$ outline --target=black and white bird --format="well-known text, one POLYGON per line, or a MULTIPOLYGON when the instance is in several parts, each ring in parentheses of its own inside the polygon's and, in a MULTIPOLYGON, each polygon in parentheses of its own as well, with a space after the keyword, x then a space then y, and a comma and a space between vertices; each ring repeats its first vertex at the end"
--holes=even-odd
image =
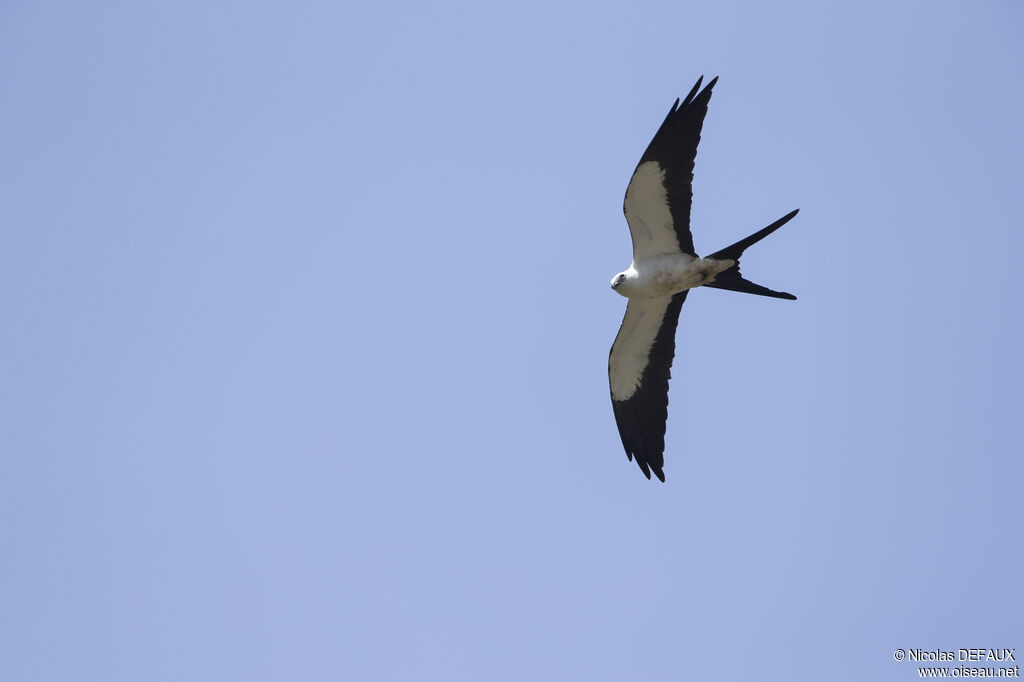
POLYGON ((792 300, 797 297, 749 282, 741 276, 739 260, 745 249, 777 230, 797 214, 797 209, 761 230, 705 258, 697 257, 689 225, 694 161, 707 108, 717 76, 701 91, 702 76, 682 102, 676 101, 638 163, 625 193, 624 212, 632 236, 633 261, 629 268, 613 277, 611 289, 629 299, 624 319, 609 354, 609 381, 614 414, 627 458, 634 459, 649 480, 652 471, 663 482, 665 478, 663 470, 670 370, 675 352, 675 334, 680 310, 690 289, 703 286, 792 300))

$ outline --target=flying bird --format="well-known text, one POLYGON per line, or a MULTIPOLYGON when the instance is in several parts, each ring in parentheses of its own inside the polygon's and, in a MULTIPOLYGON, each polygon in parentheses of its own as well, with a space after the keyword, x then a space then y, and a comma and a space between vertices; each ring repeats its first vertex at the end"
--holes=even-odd
POLYGON ((703 286, 795 301, 793 294, 775 291, 748 281, 741 276, 739 260, 744 250, 775 231, 799 213, 797 209, 753 234, 704 258, 697 256, 689 226, 694 162, 708 105, 717 76, 701 91, 702 76, 682 102, 677 99, 638 163, 625 192, 624 211, 633 243, 633 264, 611 280, 612 289, 629 300, 625 315, 609 354, 609 383, 614 414, 626 456, 635 461, 649 480, 652 472, 662 481, 670 372, 675 350, 675 335, 679 313, 690 289, 703 286))

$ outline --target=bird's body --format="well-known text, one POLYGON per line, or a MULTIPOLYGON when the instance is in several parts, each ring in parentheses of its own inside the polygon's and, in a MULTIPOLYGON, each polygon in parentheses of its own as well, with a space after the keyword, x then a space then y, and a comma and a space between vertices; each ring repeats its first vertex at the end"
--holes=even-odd
POLYGON ((634 261, 624 273, 625 279, 613 288, 618 293, 627 298, 649 299, 672 295, 704 284, 721 272, 733 266, 735 262, 730 259, 717 260, 678 253, 653 256, 638 262, 634 261))
POLYGON ((616 421, 625 451, 649 479, 652 471, 663 482, 664 440, 668 399, 668 384, 675 348, 675 333, 679 312, 689 290, 701 286, 745 292, 782 299, 796 299, 791 294, 774 291, 745 280, 739 272, 739 259, 745 249, 779 228, 798 213, 794 211, 769 226, 703 259, 694 250, 689 224, 694 159, 715 78, 698 94, 701 78, 681 105, 678 99, 639 162, 626 191, 623 209, 632 235, 633 264, 612 279, 611 287, 630 302, 609 356, 609 382, 616 421))

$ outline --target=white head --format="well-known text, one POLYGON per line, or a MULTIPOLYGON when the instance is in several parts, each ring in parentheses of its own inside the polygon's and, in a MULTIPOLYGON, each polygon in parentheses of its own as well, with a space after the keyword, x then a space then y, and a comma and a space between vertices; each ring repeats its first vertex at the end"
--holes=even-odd
POLYGON ((612 289, 623 296, 627 296, 624 285, 628 279, 627 272, 621 272, 613 277, 610 284, 612 289))

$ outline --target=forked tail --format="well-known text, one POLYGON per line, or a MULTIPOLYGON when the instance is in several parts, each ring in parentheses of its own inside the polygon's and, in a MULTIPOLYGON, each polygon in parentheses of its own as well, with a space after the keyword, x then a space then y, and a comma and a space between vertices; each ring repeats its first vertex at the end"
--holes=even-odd
POLYGON ((784 292, 778 292, 756 284, 744 279, 740 273, 740 257, 747 248, 768 236, 797 215, 799 208, 755 233, 706 257, 712 259, 730 259, 735 261, 735 265, 715 276, 713 280, 703 286, 790 300, 797 300, 794 295, 784 292))

